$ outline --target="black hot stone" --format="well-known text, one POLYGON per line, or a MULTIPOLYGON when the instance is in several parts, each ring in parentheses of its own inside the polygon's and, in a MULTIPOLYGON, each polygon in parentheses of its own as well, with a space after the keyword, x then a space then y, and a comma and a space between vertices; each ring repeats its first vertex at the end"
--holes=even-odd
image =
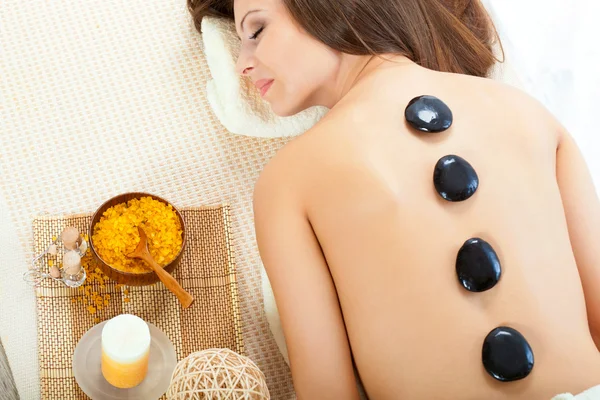
POLYGON ((456 263, 456 273, 461 284, 468 290, 472 292, 482 292, 490 289, 497 284, 501 276, 501 266, 497 254, 489 243, 479 238, 471 238, 465 242, 458 252, 456 263))
POLYGON ((437 163, 434 170, 433 180, 436 189, 440 196, 446 200, 454 202, 463 201, 471 197, 475 192, 479 185, 479 181, 477 173, 469 163, 461 157, 454 155, 448 155, 441 158, 437 163))
POLYGON ((482 361, 485 369, 492 377, 500 381, 506 382, 518 380, 527 377, 532 370, 534 365, 534 356, 531 347, 523 335, 513 328, 502 326, 494 329, 487 335, 484 341, 482 351, 482 361))
POLYGON ((442 101, 434 96, 424 95, 415 98, 411 100, 405 110, 405 118, 412 127, 418 130, 426 132, 441 132, 447 130, 451 125, 453 121, 453 116, 449 107, 442 101))

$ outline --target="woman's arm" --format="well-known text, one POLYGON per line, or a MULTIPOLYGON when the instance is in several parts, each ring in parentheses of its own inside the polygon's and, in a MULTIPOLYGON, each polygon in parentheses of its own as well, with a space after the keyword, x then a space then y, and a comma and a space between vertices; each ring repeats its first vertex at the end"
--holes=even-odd
POLYGON ((327 265, 316 237, 300 203, 299 197, 289 185, 289 177, 281 171, 271 169, 264 171, 255 188, 254 207, 257 240, 260 253, 273 289, 283 328, 289 355, 294 386, 299 400, 353 400, 358 398, 350 350, 336 291, 327 265))
POLYGON ((564 132, 560 137, 557 153, 557 178, 560 190, 568 226, 571 243, 582 283, 584 292, 590 329, 596 345, 600 351, 600 202, 591 177, 585 162, 574 140, 568 133, 564 132))

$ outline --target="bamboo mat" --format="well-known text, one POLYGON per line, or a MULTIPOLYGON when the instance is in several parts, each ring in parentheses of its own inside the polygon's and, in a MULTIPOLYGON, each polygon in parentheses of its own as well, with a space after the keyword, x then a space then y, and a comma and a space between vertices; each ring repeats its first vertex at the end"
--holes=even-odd
MULTIPOLYGON (((123 313, 134 314, 155 325, 167 335, 174 345, 179 360, 196 351, 208 348, 229 348, 243 355, 244 349, 240 320, 236 272, 230 239, 229 206, 224 206, 180 209, 186 224, 187 244, 181 261, 173 275, 187 291, 195 297, 195 301, 189 309, 183 310, 175 297, 160 283, 143 287, 123 286, 102 276, 95 268, 89 250, 83 260, 88 276, 84 285, 77 289, 68 288, 59 283, 46 279, 36 291, 37 299, 38 345, 42 399, 55 400, 88 399, 76 383, 72 370, 72 358, 76 345, 85 332, 98 323, 123 313)), ((76 215, 61 217, 39 217, 33 220, 34 252, 40 255, 65 226, 75 226, 82 232, 87 232, 92 215, 76 215)), ((47 255, 43 261, 61 263, 60 257, 47 255)))

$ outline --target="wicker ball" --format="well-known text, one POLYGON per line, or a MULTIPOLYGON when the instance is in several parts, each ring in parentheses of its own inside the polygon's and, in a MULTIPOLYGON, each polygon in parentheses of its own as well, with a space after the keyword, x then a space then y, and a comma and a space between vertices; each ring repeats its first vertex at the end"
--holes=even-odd
POLYGON ((193 353, 178 363, 173 373, 167 396, 168 400, 216 400, 220 399, 243 400, 270 400, 270 395, 265 380, 264 375, 252 360, 228 349, 210 349, 193 353))

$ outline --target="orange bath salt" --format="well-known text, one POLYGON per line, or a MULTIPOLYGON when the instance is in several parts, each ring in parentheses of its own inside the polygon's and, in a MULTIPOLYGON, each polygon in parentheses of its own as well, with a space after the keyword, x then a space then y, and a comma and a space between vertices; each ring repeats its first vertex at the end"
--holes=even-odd
POLYGON ((143 228, 148 237, 148 248, 154 259, 163 267, 172 261, 180 251, 183 241, 183 233, 181 223, 173 207, 150 197, 141 197, 143 198, 130 200, 126 203, 121 203, 107 209, 93 229, 92 240, 95 249, 102 260, 114 268, 128 273, 145 273, 151 271, 142 260, 128 258, 127 255, 133 252, 139 242, 138 226, 143 228))
POLYGON ((130 314, 123 314, 109 320, 103 328, 102 335, 102 343, 101 368, 104 378, 112 385, 119 388, 131 388, 140 384, 147 375, 151 338, 147 323, 138 317, 130 314))

